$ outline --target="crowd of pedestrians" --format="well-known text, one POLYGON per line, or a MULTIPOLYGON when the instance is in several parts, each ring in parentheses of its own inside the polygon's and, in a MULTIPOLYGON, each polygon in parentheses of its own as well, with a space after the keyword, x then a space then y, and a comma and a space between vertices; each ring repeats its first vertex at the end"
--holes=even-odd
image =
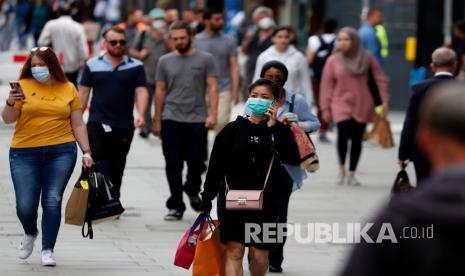
MULTIPOLYGON (((362 183, 356 176, 366 127, 376 116, 387 117, 389 109, 388 80, 383 70, 388 56, 388 41, 381 10, 369 9, 360 31, 350 27, 338 29, 336 20, 327 18, 318 34, 309 37, 305 52, 295 46, 296 36, 291 27, 276 25, 271 8, 257 7, 252 15, 252 24, 247 30, 240 47, 236 39, 224 34, 224 12, 219 10, 184 10, 181 21, 177 9, 153 9, 145 15, 142 9, 130 10, 122 22, 118 0, 92 1, 17 1, 15 5, 1 0, 0 50, 9 50, 11 43, 11 29, 16 28, 19 49, 26 49, 29 34, 34 37, 34 45, 16 82, 11 83, 12 88, 2 113, 3 121, 17 124, 10 151, 10 167, 16 195, 17 214, 25 233, 18 255, 23 260, 31 255, 37 234, 38 199, 42 198, 42 265, 56 266, 53 252, 61 217, 62 196, 75 164, 77 154, 76 141, 83 152, 83 167, 96 169, 106 175, 114 186, 112 197, 119 199, 126 161, 136 129, 140 129, 139 135, 147 140, 152 134, 160 138, 165 162, 165 173, 170 192, 166 205, 168 211, 164 219, 168 221, 180 221, 186 209, 183 196, 186 192, 191 208, 197 212, 211 212, 213 199, 217 198, 221 242, 226 246, 225 263, 226 275, 243 275, 242 261, 247 246, 251 275, 265 275, 267 271, 282 272, 284 242, 268 244, 245 241, 245 223, 286 223, 291 195, 301 187, 307 173, 299 166, 302 160, 290 125, 295 124, 308 134, 320 131, 319 141, 330 143, 327 133, 334 124, 337 130, 336 150, 339 158, 339 173, 334 183, 358 186, 362 183), (228 209, 225 198, 231 190, 263 190, 263 209, 239 211, 228 209), (244 114, 231 121, 231 109, 242 100, 245 104, 244 114), (216 133, 207 171, 209 129, 216 133), (245 72, 240 72, 239 54, 246 55, 245 72), (377 88, 381 102, 375 102, 370 81, 377 88), (86 125, 81 115, 88 110, 90 115, 86 125), (95 51, 93 44, 101 40, 102 48, 95 51), (184 163, 188 167, 185 182, 183 178, 184 163), (202 188, 202 176, 206 170, 206 177, 202 188), (351 158, 346 168, 347 152, 351 158), (318 117, 312 114, 315 107, 318 117), (113 25, 100 30, 106 24, 113 25)), ((424 97, 433 86, 450 79, 460 70, 462 55, 443 47, 432 53, 433 78, 414 86, 403 131, 399 152, 399 165, 404 169, 409 158, 414 161, 418 179, 423 180, 431 173, 429 158, 422 153, 416 136, 421 120, 418 110, 424 97)), ((428 115, 423 123, 433 134, 424 134, 423 141, 431 158, 441 158, 431 150, 435 131, 439 131, 436 120, 428 115)), ((429 104, 429 111, 436 105, 442 108, 447 103, 437 100, 429 104)), ((465 28, 458 23, 454 28, 458 36, 465 28)), ((455 139, 455 129, 444 129, 455 139)))

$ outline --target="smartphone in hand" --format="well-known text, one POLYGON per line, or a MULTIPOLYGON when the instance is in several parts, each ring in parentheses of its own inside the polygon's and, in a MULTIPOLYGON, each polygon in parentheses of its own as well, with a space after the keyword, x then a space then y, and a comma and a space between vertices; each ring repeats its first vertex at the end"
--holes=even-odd
POLYGON ((20 84, 18 81, 10 81, 9 84, 11 88, 12 89, 19 90, 21 89, 20 84))
POLYGON ((11 88, 11 89, 16 91, 16 94, 20 94, 23 98, 24 99, 25 97, 20 85, 21 84, 17 81, 10 81, 9 84, 11 88))

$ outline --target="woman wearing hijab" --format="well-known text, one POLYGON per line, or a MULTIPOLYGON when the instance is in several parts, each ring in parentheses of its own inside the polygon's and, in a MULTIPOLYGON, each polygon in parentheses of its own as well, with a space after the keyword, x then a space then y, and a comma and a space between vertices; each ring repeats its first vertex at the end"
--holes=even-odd
POLYGON ((323 71, 321 86, 320 106, 321 106, 323 120, 327 122, 333 121, 337 124, 338 134, 337 148, 339 159, 339 172, 337 180, 337 184, 361 185, 355 177, 355 173, 362 149, 362 140, 366 124, 374 120, 374 102, 368 86, 370 71, 377 85, 382 100, 383 116, 387 115, 389 98, 387 80, 382 70, 373 55, 364 49, 355 29, 346 27, 340 30, 337 37, 337 47, 334 54, 329 57, 323 71), (345 164, 349 139, 351 142, 349 172, 346 182, 346 169, 345 164))

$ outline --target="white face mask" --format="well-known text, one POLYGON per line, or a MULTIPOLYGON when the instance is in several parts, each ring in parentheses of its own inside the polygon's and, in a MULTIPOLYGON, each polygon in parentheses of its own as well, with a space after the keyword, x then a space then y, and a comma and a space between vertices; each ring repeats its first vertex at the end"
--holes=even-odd
POLYGON ((266 17, 262 19, 258 22, 258 27, 262 29, 267 29, 271 28, 275 26, 275 23, 273 19, 269 17, 266 17))

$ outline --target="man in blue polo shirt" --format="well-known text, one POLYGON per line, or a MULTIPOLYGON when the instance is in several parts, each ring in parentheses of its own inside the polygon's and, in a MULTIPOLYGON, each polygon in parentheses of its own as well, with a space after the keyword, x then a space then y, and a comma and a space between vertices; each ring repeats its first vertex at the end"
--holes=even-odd
POLYGON ((143 63, 125 55, 126 49, 125 31, 117 27, 113 27, 106 30, 103 34, 104 42, 107 52, 101 56, 90 59, 86 65, 81 78, 79 92, 83 108, 86 109, 91 88, 93 92, 91 101, 90 114, 87 125, 88 133, 93 157, 97 166, 111 181, 115 187, 114 192, 114 197, 119 198, 122 179, 126 161, 126 157, 129 151, 135 128, 141 128, 144 124, 144 118, 148 103, 148 93, 146 87, 146 81, 143 63), (137 115, 134 120, 133 112, 136 101, 137 115))

